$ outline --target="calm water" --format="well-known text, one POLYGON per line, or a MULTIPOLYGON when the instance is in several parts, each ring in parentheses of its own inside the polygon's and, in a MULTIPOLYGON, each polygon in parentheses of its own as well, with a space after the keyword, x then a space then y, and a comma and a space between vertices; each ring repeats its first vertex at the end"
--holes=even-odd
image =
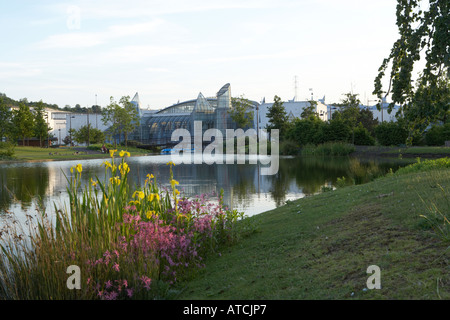
MULTIPOLYGON (((180 164, 173 168, 175 178, 180 184, 180 190, 187 196, 192 197, 202 194, 218 194, 222 188, 224 192, 224 202, 229 206, 245 212, 249 216, 270 210, 284 204, 288 200, 293 200, 322 191, 322 187, 334 187, 337 179, 342 177, 351 178, 358 183, 364 182, 371 172, 387 172, 391 167, 394 171, 401 165, 392 161, 366 161, 346 158, 329 158, 294 157, 280 159, 278 174, 271 176, 260 175, 262 165, 245 164, 223 165, 214 164, 210 165, 180 164)), ((26 213, 36 214, 37 202, 41 201, 48 213, 54 210, 54 203, 61 207, 67 202, 66 179, 65 174, 70 176, 70 167, 79 163, 83 165, 82 182, 88 184, 91 176, 97 175, 101 180, 104 176, 104 167, 100 165, 106 160, 84 160, 80 161, 67 161, 0 164, 0 223, 12 215, 21 221, 26 213)), ((168 185, 169 175, 169 168, 166 164, 170 160, 170 155, 166 156, 156 156, 134 157, 126 159, 130 167, 129 181, 132 185, 143 186, 147 173, 152 173, 161 185, 168 185)))

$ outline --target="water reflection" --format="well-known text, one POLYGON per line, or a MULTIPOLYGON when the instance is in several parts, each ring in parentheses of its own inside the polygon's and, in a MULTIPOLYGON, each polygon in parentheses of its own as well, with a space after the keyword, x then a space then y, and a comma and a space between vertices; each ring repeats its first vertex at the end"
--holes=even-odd
MULTIPOLYGON (((394 170, 403 165, 394 161, 372 161, 348 158, 331 158, 294 157, 280 159, 278 174, 271 176, 261 176, 261 164, 214 164, 210 165, 180 164, 173 167, 174 177, 180 184, 180 188, 186 196, 192 197, 202 194, 218 194, 223 188, 225 204, 251 215, 278 207, 287 201, 320 192, 323 186, 331 187, 335 185, 338 178, 345 177, 356 183, 362 183, 387 172, 390 168, 394 170)), ((0 212, 11 211, 17 215, 28 209, 35 210, 36 200, 41 199, 44 206, 51 209, 54 202, 62 206, 67 199, 67 183, 65 175, 70 175, 70 167, 79 163, 83 164, 82 184, 88 184, 91 177, 105 178, 105 170, 102 164, 104 160, 85 160, 77 161, 1 164, 0 169, 1 188, 0 193, 0 212)), ((170 174, 169 167, 165 164, 170 160, 170 156, 129 157, 127 161, 130 167, 129 182, 132 186, 143 186, 147 173, 152 173, 161 185, 168 187, 170 174)))

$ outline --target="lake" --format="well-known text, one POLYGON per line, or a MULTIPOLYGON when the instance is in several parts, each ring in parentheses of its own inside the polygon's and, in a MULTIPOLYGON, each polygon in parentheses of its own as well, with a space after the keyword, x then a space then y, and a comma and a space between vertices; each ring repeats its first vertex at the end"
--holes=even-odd
MULTIPOLYGON (((345 157, 327 158, 305 157, 280 157, 278 174, 272 175, 261 175, 261 169, 265 165, 257 164, 180 164, 173 167, 174 178, 179 182, 179 189, 184 196, 193 197, 203 194, 217 195, 222 188, 224 192, 224 203, 230 207, 244 212, 248 217, 284 205, 289 200, 293 200, 334 188, 337 182, 343 178, 350 183, 364 183, 376 175, 384 174, 391 169, 395 170, 406 164, 393 160, 367 160, 345 157)), ((90 178, 97 176, 103 180, 105 173, 103 163, 105 159, 92 160, 4 163, 0 165, 0 226, 3 219, 8 219, 13 216, 20 221, 24 221, 25 214, 34 215, 40 202, 48 212, 54 212, 54 204, 60 207, 67 203, 66 175, 70 175, 70 168, 79 163, 83 165, 82 184, 90 183, 90 178)), ((156 155, 152 156, 131 157, 126 160, 130 167, 129 182, 132 186, 143 186, 147 174, 152 173, 162 186, 169 186, 170 171, 167 162, 171 161, 171 155, 156 155)))

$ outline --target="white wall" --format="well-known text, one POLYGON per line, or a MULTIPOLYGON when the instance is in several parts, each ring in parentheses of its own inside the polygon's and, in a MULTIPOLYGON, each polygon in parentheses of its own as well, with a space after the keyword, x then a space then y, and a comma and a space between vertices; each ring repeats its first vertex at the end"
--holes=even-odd
MULTIPOLYGON (((309 101, 290 101, 286 102, 282 102, 288 116, 292 116, 297 118, 301 118, 301 115, 304 109, 310 105, 309 101)), ((258 117, 260 120, 258 128, 263 130, 269 122, 267 116, 268 110, 274 103, 264 103, 259 106, 258 117)), ((325 122, 328 118, 327 106, 320 102, 318 102, 316 111, 319 115, 320 118, 325 122)), ((256 111, 255 109, 254 123, 256 129, 256 111)))

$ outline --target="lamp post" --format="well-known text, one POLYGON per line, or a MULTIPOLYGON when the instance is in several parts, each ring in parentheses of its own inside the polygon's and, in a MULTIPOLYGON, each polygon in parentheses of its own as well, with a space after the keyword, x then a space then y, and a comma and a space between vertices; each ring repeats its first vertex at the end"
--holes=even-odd
POLYGON ((61 143, 61 128, 58 129, 59 133, 58 147, 60 147, 61 143))
POLYGON ((90 131, 89 116, 89 109, 87 109, 87 124, 88 134, 87 145, 89 148, 90 136, 90 131))
POLYGON ((50 148, 49 139, 49 132, 48 127, 49 129, 48 116, 48 111, 45 115, 45 117, 47 121, 47 148, 50 148))
POLYGON ((70 140, 69 144, 70 142, 70 146, 72 146, 73 142, 72 144, 72 134, 71 119, 76 117, 71 115, 70 114, 69 120, 70 118, 69 122, 70 120, 70 127, 69 132, 70 140))

